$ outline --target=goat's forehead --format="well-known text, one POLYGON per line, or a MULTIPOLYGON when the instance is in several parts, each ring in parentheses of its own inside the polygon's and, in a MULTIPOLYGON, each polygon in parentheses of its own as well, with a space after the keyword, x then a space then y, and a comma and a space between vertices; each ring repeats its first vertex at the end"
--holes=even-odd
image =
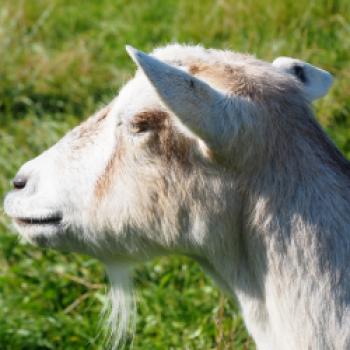
POLYGON ((111 113, 120 121, 129 121, 132 117, 145 110, 151 110, 161 109, 162 107, 160 100, 155 91, 152 87, 148 81, 145 76, 138 71, 135 76, 122 88, 112 104, 111 109, 111 113))
MULTIPOLYGON (((281 86, 284 88, 295 88, 295 82, 289 75, 283 74, 274 67, 270 63, 259 60, 252 56, 223 50, 206 49, 200 46, 190 46, 174 44, 161 48, 156 49, 152 54, 156 57, 170 64, 185 70, 203 80, 214 87, 228 93, 234 93, 248 96, 254 98, 265 91, 269 98, 273 97, 275 91, 278 94, 278 88, 274 90, 274 86, 281 86), (263 90, 260 87, 265 84, 271 88, 263 90)), ((154 89, 141 71, 138 69, 135 75, 121 90, 118 96, 112 106, 112 112, 119 119, 126 121, 144 110, 152 110, 163 109, 162 104, 154 89)))
POLYGON ((228 50, 206 49, 199 45, 193 46, 189 45, 171 44, 154 50, 152 54, 161 60, 172 62, 177 65, 183 65, 188 66, 194 63, 199 62, 214 65, 218 63, 224 64, 229 63, 245 63, 247 64, 261 62, 251 55, 239 53, 228 50))

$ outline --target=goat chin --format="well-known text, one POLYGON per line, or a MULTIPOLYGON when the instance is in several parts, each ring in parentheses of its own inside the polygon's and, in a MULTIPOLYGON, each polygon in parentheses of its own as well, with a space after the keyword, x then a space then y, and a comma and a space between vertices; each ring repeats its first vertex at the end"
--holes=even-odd
POLYGON ((109 296, 102 312, 102 319, 105 324, 105 340, 111 350, 115 350, 123 347, 128 339, 128 337, 132 338, 135 331, 136 308, 132 282, 132 267, 124 263, 118 263, 114 264, 108 264, 106 267, 107 273, 110 283, 110 287, 109 296))

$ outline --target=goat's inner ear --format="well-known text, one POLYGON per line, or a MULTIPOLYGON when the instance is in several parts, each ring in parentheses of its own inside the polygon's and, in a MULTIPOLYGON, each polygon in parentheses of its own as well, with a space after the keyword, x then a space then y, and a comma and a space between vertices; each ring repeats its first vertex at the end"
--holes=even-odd
POLYGON ((144 133, 150 131, 156 131, 162 129, 165 125, 166 121, 168 117, 168 113, 158 110, 151 110, 142 112, 141 112, 134 116, 130 123, 130 130, 134 133, 144 133))
POLYGON ((299 65, 295 65, 293 68, 293 73, 302 83, 306 83, 306 78, 305 73, 303 67, 302 67, 299 65))

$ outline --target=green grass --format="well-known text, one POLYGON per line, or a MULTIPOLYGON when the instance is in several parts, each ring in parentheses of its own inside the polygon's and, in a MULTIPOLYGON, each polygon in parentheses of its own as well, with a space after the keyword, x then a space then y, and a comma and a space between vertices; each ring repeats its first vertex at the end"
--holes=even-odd
MULTIPOLYGON (((147 51, 158 45, 177 41, 253 53, 267 61, 282 55, 299 57, 331 71, 337 77, 331 92, 315 106, 319 119, 348 157, 350 157, 350 2, 346 0, 311 0, 306 3, 289 0, 277 2, 265 0, 208 1, 168 0, 133 1, 121 0, 2 0, 0 8, 0 191, 2 198, 11 185, 9 181, 21 164, 42 151, 58 139, 70 128, 112 98, 118 89, 132 74, 135 68, 125 53, 123 46, 127 43, 147 51)), ((97 336, 99 328, 99 315, 105 296, 107 285, 101 264, 92 258, 41 250, 19 242, 12 232, 9 220, 0 212, 0 350, 103 349, 101 338, 97 336)), ((194 263, 184 258, 176 257, 161 259, 138 268, 135 277, 139 312, 134 349, 254 349, 253 343, 246 333, 236 305, 221 294, 194 263)))

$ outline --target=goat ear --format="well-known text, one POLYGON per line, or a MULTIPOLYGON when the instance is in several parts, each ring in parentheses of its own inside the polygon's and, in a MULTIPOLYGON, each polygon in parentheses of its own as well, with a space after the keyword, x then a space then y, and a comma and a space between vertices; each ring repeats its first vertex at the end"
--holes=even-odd
POLYGON ((203 140, 211 148, 217 148, 222 146, 222 130, 223 124, 218 115, 224 109, 224 95, 214 89, 204 82, 191 75, 183 70, 163 62, 152 56, 146 54, 127 45, 126 50, 133 60, 139 66, 154 88, 162 101, 190 131, 203 140))
POLYGON ((273 61, 272 65, 276 67, 280 70, 293 75, 303 84, 305 92, 308 98, 312 101, 316 100, 326 95, 333 83, 333 79, 332 75, 328 72, 322 69, 300 60, 288 57, 279 57, 273 61))

